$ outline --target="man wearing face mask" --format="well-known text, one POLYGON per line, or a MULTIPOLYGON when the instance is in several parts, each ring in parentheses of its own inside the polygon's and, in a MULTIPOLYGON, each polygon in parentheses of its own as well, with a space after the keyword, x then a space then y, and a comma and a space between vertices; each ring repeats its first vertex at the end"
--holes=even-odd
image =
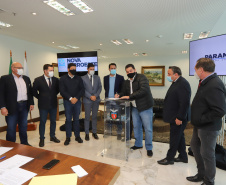
POLYGON ((135 143, 135 145, 130 148, 134 150, 138 149, 143 148, 143 133, 142 124, 145 130, 145 145, 147 152, 147 154, 150 158, 153 154, 152 150, 153 148, 152 142, 153 134, 153 98, 150 90, 149 83, 148 79, 142 74, 138 74, 133 64, 128 64, 125 68, 127 75, 129 79, 125 81, 124 85, 120 94, 115 94, 115 98, 121 97, 121 99, 128 99, 132 100, 132 116, 134 129, 135 143))
POLYGON ((83 143, 83 141, 80 136, 79 117, 80 112, 81 104, 80 98, 84 95, 84 87, 83 82, 80 76, 76 75, 76 64, 72 63, 68 63, 68 74, 66 74, 60 78, 60 94, 62 95, 64 104, 66 120, 65 126, 66 130, 66 139, 64 143, 64 145, 69 145, 70 141, 72 127, 72 123, 73 125, 75 140, 79 143, 83 143), (72 120, 72 116, 73 118, 73 123, 72 120))
POLYGON ((17 62, 11 64, 12 74, 6 75, 1 77, 0 82, 0 102, 1 114, 5 117, 7 125, 7 130, 6 139, 7 141, 16 142, 16 127, 18 123, 20 142, 21 140, 21 144, 29 145, 27 135, 27 120, 28 112, 34 109, 34 102, 32 92, 32 88, 30 78, 21 74, 23 74, 23 68, 21 64, 17 62))
POLYGON ((84 106, 85 112, 85 122, 84 120, 85 128, 85 135, 86 133, 85 140, 88 141, 89 141, 89 131, 90 115, 92 111, 92 135, 94 138, 95 139, 99 139, 98 135, 97 134, 97 115, 99 107, 100 98, 100 94, 102 90, 102 86, 101 84, 100 77, 96 75, 94 75, 94 66, 92 63, 88 63, 87 69, 88 71, 87 75, 82 76, 83 84, 84 84, 85 92, 83 99, 84 106))
MULTIPOLYGON (((109 66, 110 75, 104 76, 104 84, 105 94, 105 98, 114 98, 115 94, 116 94, 120 93, 124 82, 124 77, 118 74, 116 74, 116 69, 117 67, 115 63, 110 63, 109 66)), ((122 124, 117 124, 117 139, 120 140, 121 140, 122 124)), ((119 110, 119 106, 115 105, 111 105, 111 107, 117 110, 118 108, 119 110)), ((107 129, 110 129, 110 125, 108 126, 109 128, 107 129)))
POLYGON ((54 70, 52 65, 46 63, 43 67, 44 75, 41 76, 35 79, 33 85, 33 94, 38 100, 38 105, 40 116, 40 121, 39 130, 40 138, 39 147, 43 147, 44 146, 45 132, 45 126, 48 114, 49 112, 50 120, 50 141, 52 141, 56 143, 60 143, 60 140, 56 138, 55 133, 56 127, 56 123, 57 103, 57 95, 59 92, 59 82, 58 78, 54 77, 53 74, 54 70))
POLYGON ((168 70, 167 80, 172 83, 166 94, 164 101, 163 116, 163 120, 168 123, 170 123, 170 142, 169 149, 167 153, 166 158, 158 161, 159 164, 164 165, 174 164, 174 162, 179 162, 188 163, 188 157, 186 152, 186 148, 184 134, 184 130, 187 124, 190 119, 190 104, 191 90, 189 82, 185 78, 181 77, 182 73, 180 68, 176 66, 171 66, 168 70), (179 156, 174 159, 175 156, 178 150, 179 156))
POLYGON ((191 141, 191 148, 195 158, 197 164, 198 172, 195 176, 187 177, 188 181, 196 182, 203 181, 202 185, 214 185, 215 176, 216 172, 216 165, 215 150, 217 137, 222 126, 222 118, 226 112, 226 105, 225 100, 226 96, 226 92, 224 84, 214 71, 215 71, 215 64, 213 60, 209 58, 200 58, 197 62, 195 66, 195 75, 198 80, 199 78, 199 83, 197 91, 192 103, 191 110, 191 124, 194 126, 193 131, 193 135, 191 141))

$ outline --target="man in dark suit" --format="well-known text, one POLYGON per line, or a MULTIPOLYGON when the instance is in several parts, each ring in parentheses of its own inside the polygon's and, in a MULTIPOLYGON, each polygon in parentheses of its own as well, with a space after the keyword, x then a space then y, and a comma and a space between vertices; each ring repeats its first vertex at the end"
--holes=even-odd
POLYGON ((174 164, 174 162, 181 162, 188 163, 188 157, 186 152, 186 148, 184 134, 184 130, 189 120, 190 110, 190 106, 191 88, 189 83, 186 79, 182 77, 182 73, 180 68, 176 66, 171 66, 168 70, 167 80, 172 83, 166 95, 164 100, 163 119, 166 122, 170 123, 170 144, 169 149, 165 158, 157 162, 162 165, 174 164), (179 154, 178 158, 174 158, 178 150, 179 154))
POLYGON ((23 76, 23 68, 21 64, 15 61, 11 66, 12 74, 2 76, 0 82, 0 102, 1 114, 5 116, 6 121, 7 125, 7 129, 6 140, 14 142, 16 141, 16 127, 18 123, 18 125, 21 144, 29 145, 27 137, 27 118, 29 110, 34 110, 34 103, 32 93, 32 88, 30 78, 24 75, 23 76))
POLYGON ((102 86, 101 84, 100 77, 96 75, 94 75, 94 65, 91 63, 89 63, 87 67, 88 72, 87 75, 82 76, 83 84, 84 84, 85 92, 83 99, 84 106, 85 110, 85 123, 84 121, 85 127, 85 134, 86 132, 85 140, 88 141, 89 141, 89 130, 90 116, 92 110, 92 130, 94 139, 99 139, 98 135, 97 134, 97 115, 99 107, 100 98, 100 94, 102 90, 102 86))
POLYGON ((38 105, 40 116, 40 122, 39 129, 40 139, 39 146, 42 147, 44 146, 45 132, 45 126, 48 114, 49 112, 50 120, 50 141, 57 143, 61 141, 55 137, 56 123, 57 103, 57 95, 59 92, 59 80, 55 77, 53 75, 54 70, 52 65, 46 63, 43 67, 44 75, 41 76, 35 79, 33 85, 33 94, 38 100, 38 105))
MULTIPOLYGON (((114 98, 115 94, 116 94, 120 93, 124 82, 124 77, 116 73, 116 69, 117 67, 115 63, 110 63, 109 66, 110 75, 104 76, 104 84, 105 94, 105 98, 114 98)), ((117 139, 120 140, 121 140, 122 125, 123 124, 119 123, 117 125, 117 139)), ((121 107, 116 104, 114 105, 112 101, 111 108, 117 110, 121 107)), ((109 123, 108 126, 110 130, 111 125, 109 123)))
POLYGON ((118 74, 116 74, 116 69, 117 67, 115 63, 111 63, 110 65, 109 63, 109 67, 110 75, 104 76, 104 84, 105 94, 105 98, 114 98, 114 95, 121 92, 121 89, 124 81, 124 77, 118 74))
POLYGON ((80 112, 81 104, 80 98, 84 95, 84 86, 81 77, 76 75, 76 65, 73 63, 69 63, 68 66, 68 74, 66 74, 60 78, 60 92, 63 98, 65 111, 66 121, 65 125, 66 129, 66 139, 64 143, 64 145, 69 145, 70 141, 72 127, 72 123, 73 124, 74 134, 76 138, 74 139, 79 143, 83 143, 83 141, 80 136, 79 117, 80 112), (73 118, 73 123, 72 121, 72 116, 73 118))
POLYGON ((200 58, 197 62, 195 68, 195 75, 197 79, 200 79, 199 86, 196 94, 193 100, 191 108, 191 122, 194 127, 193 130, 193 135, 191 141, 191 148, 195 158, 197 164, 198 172, 195 176, 187 177, 188 181, 196 182, 203 181, 202 185, 214 185, 214 181, 216 172, 216 165, 215 150, 217 137, 222 126, 222 118, 226 112, 226 102, 225 104, 226 92, 225 87, 221 80, 214 71, 215 71, 215 64, 213 60, 208 58, 200 58))

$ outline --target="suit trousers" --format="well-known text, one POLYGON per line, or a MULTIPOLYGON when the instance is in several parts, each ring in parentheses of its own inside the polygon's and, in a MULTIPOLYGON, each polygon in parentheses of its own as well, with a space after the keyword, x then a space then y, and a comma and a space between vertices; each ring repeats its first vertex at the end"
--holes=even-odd
POLYGON ((90 103, 84 103, 85 115, 85 122, 84 120, 85 128, 85 133, 88 134, 89 134, 90 117, 90 115, 92 110, 92 131, 93 133, 97 133, 97 115, 99 107, 99 101, 94 101, 90 103))
POLYGON ((214 181, 216 172, 216 164, 215 151, 217 136, 219 135, 219 131, 212 131, 201 129, 197 129, 195 126, 193 130, 193 135, 191 141, 191 148, 195 158, 197 165, 199 177, 200 176, 204 177, 204 183, 207 185, 214 185, 214 181))
POLYGON ((40 122, 39 129, 40 139, 45 139, 45 127, 48 114, 49 112, 50 122, 50 137, 55 137, 56 124, 56 120, 57 108, 52 108, 48 109, 39 109, 40 115, 40 122))
POLYGON ((21 144, 28 144, 27 137, 27 120, 28 112, 27 105, 27 101, 23 101, 25 102, 17 103, 17 109, 15 113, 11 115, 10 113, 7 117, 6 115, 7 130, 6 139, 8 141, 15 142, 16 140, 16 127, 18 123, 20 142, 21 140, 21 144))
POLYGON ((182 125, 176 125, 176 123, 170 123, 170 142, 169 149, 167 153, 167 160, 173 161, 175 156, 178 150, 179 153, 179 155, 178 157, 182 159, 187 160, 188 158, 186 151, 186 148, 184 134, 184 129, 186 128, 187 122, 186 120, 186 122, 182 122, 182 125))

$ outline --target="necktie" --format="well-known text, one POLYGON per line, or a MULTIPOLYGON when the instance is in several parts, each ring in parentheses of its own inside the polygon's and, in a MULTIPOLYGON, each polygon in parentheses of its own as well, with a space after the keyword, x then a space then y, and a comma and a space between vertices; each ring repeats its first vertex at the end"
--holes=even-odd
POLYGON ((49 87, 51 90, 51 82, 50 78, 48 78, 49 82, 49 87))
POLYGON ((92 83, 92 76, 91 74, 90 79, 91 85, 92 83))
POLYGON ((201 85, 201 82, 203 81, 199 80, 199 82, 198 89, 201 85))

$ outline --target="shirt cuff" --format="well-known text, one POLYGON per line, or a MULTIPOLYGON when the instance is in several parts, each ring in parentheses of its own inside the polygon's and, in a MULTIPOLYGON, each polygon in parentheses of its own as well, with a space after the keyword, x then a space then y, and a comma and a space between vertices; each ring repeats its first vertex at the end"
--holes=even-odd
POLYGON ((69 101, 71 101, 72 97, 71 98, 70 96, 69 101))

